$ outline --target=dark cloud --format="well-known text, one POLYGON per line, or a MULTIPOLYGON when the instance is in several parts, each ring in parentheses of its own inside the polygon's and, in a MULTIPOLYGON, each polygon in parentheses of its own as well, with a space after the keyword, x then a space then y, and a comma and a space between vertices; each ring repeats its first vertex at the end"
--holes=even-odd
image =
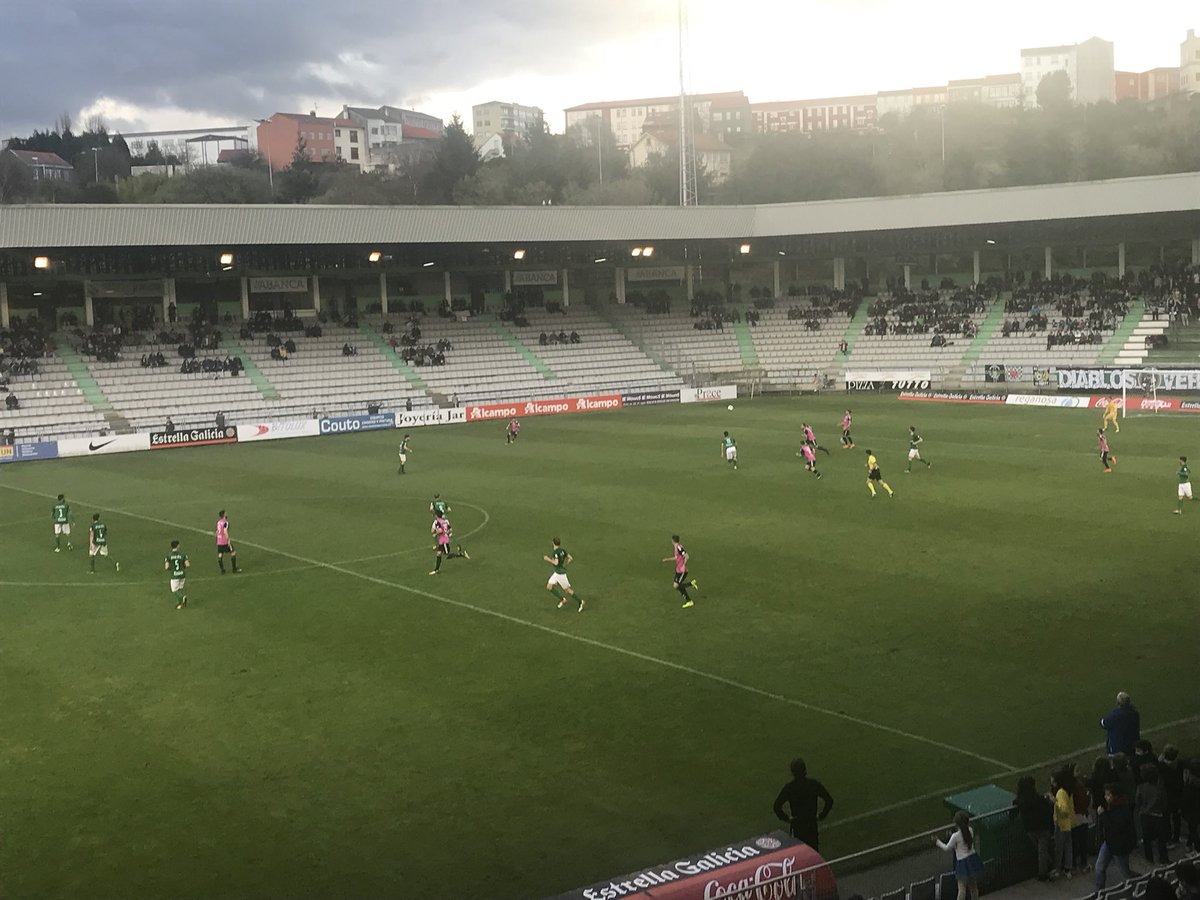
POLYGON ((498 3, 493 0, 322 0, 163 0, 152 5, 141 0, 60 0, 51 4, 13 3, 0 12, 0 133, 16 134, 51 125, 61 111, 78 111, 101 97, 141 107, 174 107, 209 116, 214 122, 243 121, 281 111, 301 111, 316 98, 359 104, 415 102, 435 92, 463 90, 485 79, 528 71, 563 72, 593 44, 626 35, 632 27, 650 29, 670 21, 674 4, 651 3, 631 22, 620 5, 595 1, 524 0, 520 3, 498 3))

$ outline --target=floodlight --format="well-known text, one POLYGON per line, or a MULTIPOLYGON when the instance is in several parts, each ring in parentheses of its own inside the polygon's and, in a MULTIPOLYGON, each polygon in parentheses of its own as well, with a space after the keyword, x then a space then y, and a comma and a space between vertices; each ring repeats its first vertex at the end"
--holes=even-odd
POLYGON ((523 260, 525 256, 525 249, 516 249, 513 254, 513 260, 523 260))
POLYGON ((36 256, 33 263, 35 269, 44 270, 50 268, 50 261, 48 257, 44 256, 36 256))
POLYGON ((376 250, 369 253, 368 258, 369 263, 378 263, 382 258, 382 253, 376 250))
POLYGON ((751 245, 748 243, 744 243, 739 246, 739 252, 743 255, 748 255, 751 251, 751 245))
POLYGON ((234 261, 234 255, 230 252, 222 252, 219 257, 219 264, 225 267, 231 267, 234 261))

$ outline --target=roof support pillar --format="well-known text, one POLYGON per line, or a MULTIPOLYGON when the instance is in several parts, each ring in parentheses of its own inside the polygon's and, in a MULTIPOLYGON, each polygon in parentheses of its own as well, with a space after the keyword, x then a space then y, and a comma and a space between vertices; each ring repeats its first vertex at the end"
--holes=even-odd
POLYGON ((841 290, 845 290, 845 258, 836 256, 833 260, 833 285, 834 289, 841 290))
POLYGON ((452 308, 452 287, 451 274, 447 269, 444 273, 444 297, 445 301, 450 308, 452 308))
POLYGON ((91 292, 91 281, 84 279, 84 301, 85 323, 89 327, 94 326, 95 322, 93 299, 91 292))
POLYGON ((504 269, 504 289, 506 294, 512 291, 512 271, 509 269, 504 269))
POLYGON ((772 262, 773 290, 773 298, 777 300, 781 295, 781 262, 777 259, 772 262))
POLYGON ((685 266, 686 282, 686 297, 689 302, 694 301, 695 297, 695 271, 692 265, 685 266))
POLYGON ((383 316, 387 316, 389 312, 387 285, 387 276, 386 271, 381 270, 379 274, 379 282, 380 302, 381 312, 383 316))
POLYGON ((569 279, 568 268, 563 268, 561 272, 562 280, 562 304, 565 310, 570 304, 569 279))
POLYGON ((911 289, 911 264, 905 263, 903 266, 903 281, 905 289, 911 289))
POLYGON ((1200 237, 1192 239, 1191 244, 1191 261, 1192 265, 1200 265, 1200 237))
POLYGON ((162 321, 165 325, 169 320, 169 308, 175 297, 175 279, 168 277, 162 279, 163 284, 162 303, 162 321))
POLYGON ((615 268, 615 295, 617 304, 626 304, 626 291, 625 268, 619 266, 615 268))
MULTIPOLYGON (((1123 278, 1126 272, 1126 243, 1123 241, 1118 243, 1118 277, 1123 278)), ((1195 248, 1193 248, 1193 258, 1195 258, 1195 248)))
POLYGON ((1047 280, 1052 276, 1053 266, 1053 260, 1052 247, 1047 245, 1044 249, 1044 276, 1047 280))
POLYGON ((981 280, 981 252, 977 249, 973 251, 973 284, 976 285, 980 284, 981 280))
POLYGON ((4 282, 0 282, 0 327, 8 328, 10 324, 10 311, 8 293, 8 285, 4 282))
POLYGON ((314 311, 318 313, 321 311, 321 300, 319 276, 315 271, 312 276, 311 296, 313 304, 314 311))
POLYGON ((250 317, 249 288, 249 278, 243 275, 240 279, 240 296, 242 316, 243 320, 248 321, 250 317))

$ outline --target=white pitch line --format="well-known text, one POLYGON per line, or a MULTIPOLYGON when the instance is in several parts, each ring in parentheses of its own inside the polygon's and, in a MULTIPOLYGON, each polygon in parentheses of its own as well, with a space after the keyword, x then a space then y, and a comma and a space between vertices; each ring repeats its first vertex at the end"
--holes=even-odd
MULTIPOLYGON (((1063 753, 1037 763, 1017 769, 1007 770, 979 779, 945 787, 835 821, 824 828, 832 828, 870 818, 926 800, 937 798, 1004 777, 1037 771, 1105 747, 1104 743, 1095 743, 1074 751, 1063 753)), ((1200 714, 1178 719, 1142 730, 1141 734, 1152 734, 1200 721, 1200 714)))
POLYGON ((47 521, 46 516, 39 516, 39 517, 0 523, 0 527, 9 527, 17 525, 28 524, 38 522, 45 522, 49 525, 54 523, 47 521))
MULTIPOLYGON (((1017 771, 1015 766, 982 754, 897 728, 820 706, 740 682, 726 677, 594 639, 559 630, 545 625, 455 599, 443 597, 421 589, 358 572, 333 563, 325 562, 243 540, 242 544, 318 568, 322 568, 378 585, 402 591, 441 603, 533 629, 565 639, 680 672, 753 695, 865 727, 981 761, 1009 772, 1017 771)), ((210 535, 209 530, 131 512, 112 506, 89 504, 129 517, 199 534, 210 535)), ((2 488, 47 499, 50 495, 1 483, 2 488)))

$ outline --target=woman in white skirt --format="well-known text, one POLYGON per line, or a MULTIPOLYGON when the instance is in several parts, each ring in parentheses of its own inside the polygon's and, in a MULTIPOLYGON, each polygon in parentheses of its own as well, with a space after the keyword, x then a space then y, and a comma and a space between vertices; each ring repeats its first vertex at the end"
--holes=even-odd
POLYGON ((960 810, 954 816, 953 821, 956 829, 945 843, 934 836, 934 842, 940 850, 953 850, 955 854, 955 873, 958 887, 957 900, 979 900, 978 879, 985 869, 976 847, 976 836, 970 825, 970 818, 967 812, 960 810))

